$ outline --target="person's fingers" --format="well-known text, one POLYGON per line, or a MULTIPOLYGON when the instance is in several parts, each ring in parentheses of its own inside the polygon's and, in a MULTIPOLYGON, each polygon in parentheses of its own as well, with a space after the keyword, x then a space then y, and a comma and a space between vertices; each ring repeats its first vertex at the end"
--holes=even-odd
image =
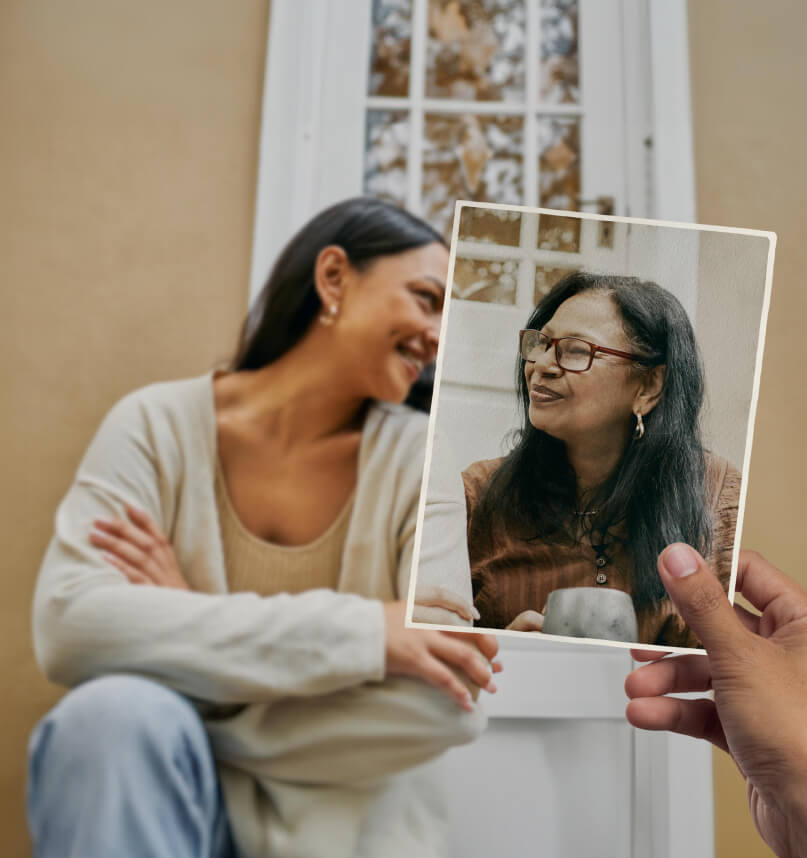
POLYGON ((106 560, 122 572, 132 584, 153 585, 154 583, 150 578, 138 569, 128 564, 115 555, 105 552, 102 554, 106 560))
POLYGON ((671 697, 650 697, 631 700, 626 707, 626 718, 633 726, 647 730, 675 732, 696 738, 705 739, 724 750, 728 750, 726 738, 714 702, 706 698, 687 700, 671 697))
MULTIPOLYGON (((475 646, 486 660, 492 663, 499 651, 499 643, 495 636, 488 634, 475 633, 470 631, 465 632, 457 632, 442 630, 441 634, 475 646)), ((501 664, 499 668, 501 671, 501 664)))
POLYGON ((491 669, 493 673, 498 673, 502 672, 503 668, 503 664, 498 661, 492 661, 491 664, 491 669))
POLYGON ((744 654, 748 648, 750 635, 736 615, 719 580, 699 553, 690 546, 683 543, 674 543, 663 550, 658 559, 658 567, 663 583, 680 614, 695 633, 710 654, 715 650, 721 657, 734 658, 744 654))
POLYGON ((675 693, 681 693, 711 690, 712 681, 708 658, 693 654, 660 660, 637 669, 628 675, 625 681, 625 691, 630 698, 651 697, 675 693))
POLYGON ((807 613, 807 592, 801 586, 778 569, 755 551, 741 551, 740 553, 736 583, 736 591, 741 593, 759 611, 764 612, 772 602, 783 596, 791 603, 800 604, 807 613))
POLYGON ((128 503, 125 507, 126 513, 132 522, 151 536, 154 541, 163 546, 168 544, 168 540, 166 536, 153 519, 144 511, 128 503))
POLYGON ((519 614, 507 627, 508 630, 521 631, 543 631, 544 615, 534 610, 528 610, 519 614))
POLYGON ((447 666, 438 659, 427 655, 425 659, 421 664, 417 674, 423 679, 445 693, 456 701, 465 711, 473 711, 473 706, 471 693, 447 666))
POLYGON ((140 548, 125 539, 121 539, 103 531, 93 529, 90 534, 90 541, 93 545, 117 556, 135 568, 145 571, 147 557, 140 548))
POLYGON ((748 610, 742 605, 735 603, 733 607, 736 615, 748 630, 755 634, 759 634, 760 630, 760 616, 748 610))
POLYGON ((441 635, 429 644, 431 653, 447 664, 451 665, 463 672, 475 685, 492 693, 497 689, 492 680, 492 672, 488 663, 474 646, 447 635, 441 635))
POLYGON ((141 528, 137 527, 130 522, 119 519, 107 519, 99 518, 92 521, 95 528, 105 532, 114 537, 125 540, 130 542, 144 552, 148 551, 152 546, 154 541, 152 537, 141 528))
POLYGON ((633 660, 642 662, 655 661, 669 654, 669 652, 665 651, 643 650, 637 649, 631 649, 630 652, 633 660))
POLYGON ((495 636, 488 634, 476 634, 472 636, 473 641, 480 653, 490 662, 495 658, 499 651, 499 643, 495 636))

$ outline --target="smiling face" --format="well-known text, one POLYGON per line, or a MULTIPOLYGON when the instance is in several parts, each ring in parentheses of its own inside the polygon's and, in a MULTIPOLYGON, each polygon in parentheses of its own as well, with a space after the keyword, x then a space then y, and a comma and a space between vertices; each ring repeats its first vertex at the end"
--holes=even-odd
POLYGON ((423 367, 436 359, 448 264, 448 249, 436 242, 397 254, 379 257, 362 270, 350 267, 340 283, 337 319, 332 329, 336 348, 344 349, 345 362, 350 366, 351 383, 363 396, 393 402, 403 402, 423 367))
MULTIPOLYGON (((635 424, 634 409, 647 414, 653 405, 645 401, 645 377, 637 373, 630 360, 597 352, 589 370, 581 373, 566 372, 557 365, 554 348, 550 348, 534 361, 525 361, 524 369, 530 401, 529 420, 534 427, 566 443, 624 447, 635 424)), ((608 293, 590 290, 573 296, 562 303, 542 331, 553 338, 573 336, 610 348, 627 352, 635 351, 626 334, 618 308, 608 293)))

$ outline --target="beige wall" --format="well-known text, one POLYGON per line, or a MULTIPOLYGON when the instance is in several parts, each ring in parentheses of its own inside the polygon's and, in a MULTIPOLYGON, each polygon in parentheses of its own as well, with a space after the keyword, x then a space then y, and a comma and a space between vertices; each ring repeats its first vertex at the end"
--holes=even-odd
MULTIPOLYGON (((807 529, 803 523, 807 507, 807 460, 803 443, 807 412, 801 344, 807 313, 807 291, 803 285, 807 262, 807 244, 804 240, 804 201, 807 197, 803 140, 807 137, 807 117, 802 107, 807 89, 807 74, 803 38, 807 25, 807 5, 789 0, 689 0, 690 42, 698 218, 702 222, 772 230, 778 233, 775 273, 749 483, 743 545, 756 548, 807 586, 807 529)), ((715 758, 717 858, 768 856, 747 814, 743 782, 731 762, 720 753, 715 758)))
MULTIPOLYGON (((13 702, 0 737, 0 822, 4 856, 20 858, 29 852, 21 813, 24 746, 30 727, 59 693, 38 676, 30 648, 29 609, 34 573, 51 530, 52 513, 100 416, 120 394, 148 381, 202 371, 229 352, 246 299, 263 59, 268 0, 223 4, 207 0, 136 4, 115 0, 77 0, 69 5, 30 0, 0 2, 0 325, 2 490, 0 520, 7 591, 0 605, 2 697, 13 702)), ((807 270, 807 247, 800 236, 802 200, 807 199, 802 148, 807 122, 800 107, 807 85, 802 36, 807 26, 807 6, 784 0, 690 0, 690 19, 698 208, 702 222, 776 230, 780 238, 751 474, 744 541, 807 582, 804 517, 807 468, 800 446, 807 410, 799 352, 807 306, 801 271, 807 270)), ((721 756, 716 765, 718 857, 751 856, 752 832, 739 779, 721 756)))
POLYGON ((4 0, 0 5, 0 326, 2 490, 0 524, 5 592, 0 607, 2 699, 6 701, 0 738, 0 851, 9 858, 30 854, 23 821, 23 767, 27 734, 60 692, 39 676, 31 653, 29 621, 31 594, 37 567, 51 531, 53 513, 101 416, 119 395, 152 380, 199 373, 230 352, 246 303, 268 1, 250 0, 229 4, 206 0, 132 3, 121 0, 78 0, 69 4, 34 0, 4 0))

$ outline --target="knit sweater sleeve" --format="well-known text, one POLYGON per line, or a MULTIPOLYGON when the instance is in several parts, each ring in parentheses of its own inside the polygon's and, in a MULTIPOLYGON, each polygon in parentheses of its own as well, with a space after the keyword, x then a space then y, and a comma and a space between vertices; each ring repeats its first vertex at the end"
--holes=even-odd
POLYGON ((420 542, 412 619, 416 622, 440 624, 472 625, 474 611, 471 589, 471 578, 466 535, 466 509, 461 473, 455 463, 446 439, 438 436, 434 441, 420 542))
POLYGON ((44 558, 35 590, 33 614, 34 649, 40 665, 51 680, 70 686, 96 676, 119 672, 137 673, 160 681, 193 698, 221 703, 270 702, 284 697, 322 695, 369 680, 380 680, 384 674, 384 619, 382 603, 353 594, 315 590, 296 595, 281 594, 265 598, 250 593, 226 594, 222 564, 216 581, 216 559, 204 556, 217 541, 205 538, 205 530, 216 523, 177 509, 181 504, 203 504, 187 484, 180 495, 177 484, 194 480, 192 457, 183 463, 170 429, 148 420, 139 391, 126 397, 112 409, 89 446, 74 482, 57 511, 54 534, 44 558), (123 517, 126 502, 144 508, 176 545, 184 526, 187 548, 180 560, 184 574, 194 592, 130 584, 88 540, 94 518, 123 517))

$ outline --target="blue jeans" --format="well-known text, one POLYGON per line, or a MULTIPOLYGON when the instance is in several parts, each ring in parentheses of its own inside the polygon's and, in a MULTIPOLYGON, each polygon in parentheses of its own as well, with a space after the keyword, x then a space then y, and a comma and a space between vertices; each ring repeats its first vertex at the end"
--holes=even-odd
POLYGON ((218 858, 234 858, 235 853, 208 740, 202 721, 192 705, 181 695, 154 681, 122 675, 95 679, 75 688, 37 725, 30 740, 27 803, 28 820, 37 858, 218 858))

